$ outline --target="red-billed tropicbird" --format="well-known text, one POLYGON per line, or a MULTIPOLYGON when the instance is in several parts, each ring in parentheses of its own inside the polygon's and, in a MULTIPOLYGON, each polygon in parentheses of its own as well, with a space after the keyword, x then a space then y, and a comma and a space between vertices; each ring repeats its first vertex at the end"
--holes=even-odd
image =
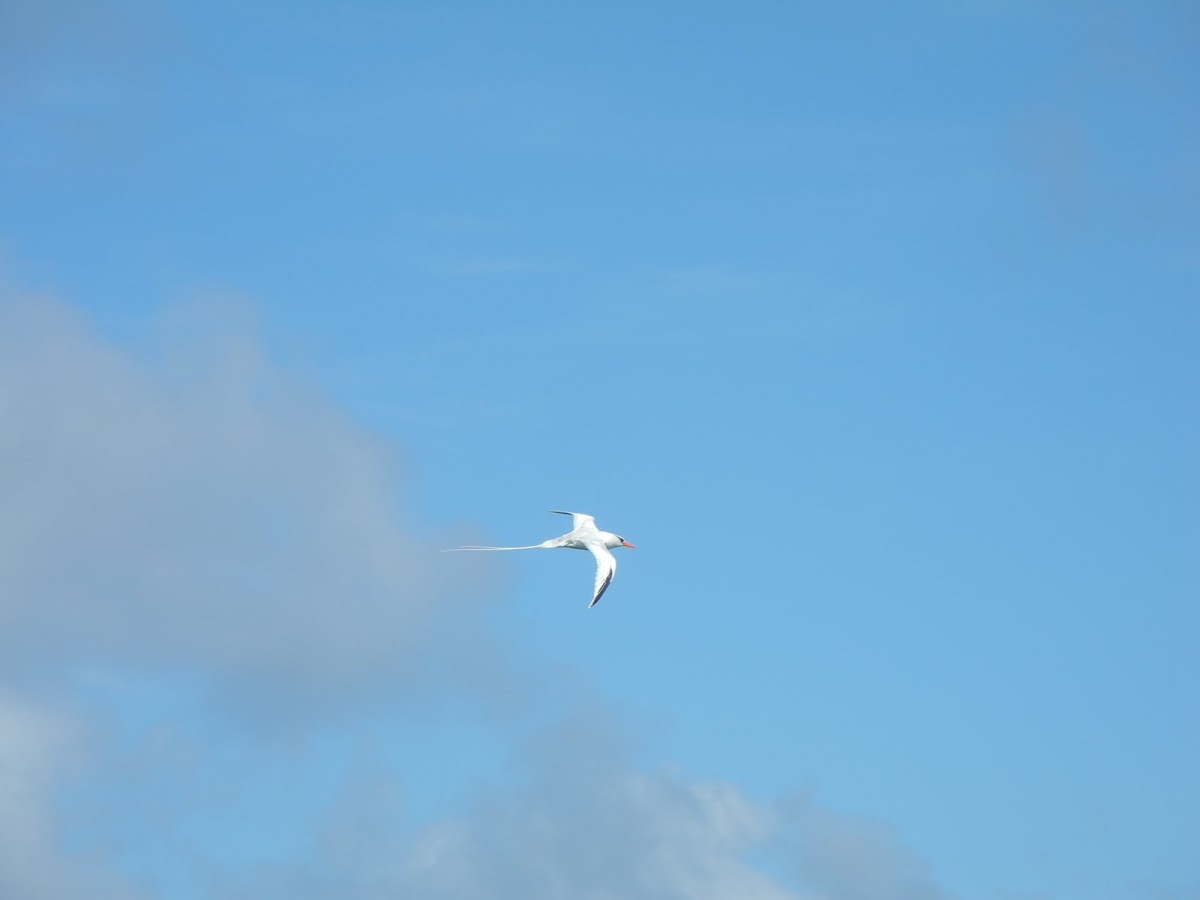
POLYGON ((477 550, 496 551, 563 548, 590 551, 596 560, 597 570, 593 596, 589 608, 597 603, 613 579, 618 564, 610 549, 620 547, 634 548, 634 545, 615 533, 599 530, 596 526, 593 516, 576 512, 554 510, 550 512, 573 516, 573 530, 561 536, 533 545, 513 547, 469 546, 449 548, 453 551, 477 550))

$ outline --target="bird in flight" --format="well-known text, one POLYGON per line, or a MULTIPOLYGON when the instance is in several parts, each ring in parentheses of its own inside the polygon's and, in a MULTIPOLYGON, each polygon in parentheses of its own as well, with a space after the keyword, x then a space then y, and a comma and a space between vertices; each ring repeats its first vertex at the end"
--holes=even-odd
POLYGON ((450 548, 451 551, 481 550, 496 551, 563 548, 590 551, 596 560, 597 568, 593 596, 588 608, 596 604, 609 586, 615 574, 617 566, 616 560, 610 550, 617 547, 635 548, 634 545, 615 533, 599 530, 592 515, 575 512, 554 510, 550 512, 573 516, 573 528, 570 532, 535 545, 511 547, 473 546, 450 548))

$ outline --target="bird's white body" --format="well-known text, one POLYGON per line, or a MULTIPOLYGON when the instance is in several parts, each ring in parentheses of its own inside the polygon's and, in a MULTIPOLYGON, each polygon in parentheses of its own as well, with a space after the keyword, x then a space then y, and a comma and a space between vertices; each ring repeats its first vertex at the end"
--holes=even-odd
POLYGON ((597 603, 613 579, 617 566, 616 560, 610 550, 618 546, 633 547, 635 546, 614 533, 597 529, 593 516, 582 513, 555 510, 551 512, 573 516, 573 528, 570 532, 535 545, 508 547, 478 546, 465 546, 451 549, 455 551, 475 550, 500 551, 539 549, 568 549, 587 550, 596 558, 597 570, 593 596, 589 608, 597 603))

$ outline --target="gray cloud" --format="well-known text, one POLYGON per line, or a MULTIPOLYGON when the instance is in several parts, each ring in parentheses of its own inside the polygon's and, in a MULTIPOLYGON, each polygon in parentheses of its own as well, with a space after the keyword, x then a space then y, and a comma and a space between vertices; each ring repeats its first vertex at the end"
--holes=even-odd
POLYGON ((651 766, 637 759, 619 729, 601 713, 599 723, 578 716, 529 737, 518 746, 510 786, 479 791, 467 809, 415 830, 403 815, 403 785, 385 765, 367 764, 357 769, 321 824, 304 861, 231 873, 213 882, 213 894, 235 898, 282 896, 321 900, 350 896, 381 900, 474 900, 478 898, 543 898, 547 900, 724 900, 948 900, 926 863, 885 823, 836 813, 805 797, 775 804, 755 801, 733 784, 651 766))
POLYGON ((280 689, 305 701, 404 690, 415 678, 464 677, 468 658, 497 660, 483 623, 497 593, 485 589, 482 573, 498 571, 474 560, 451 568, 436 551, 439 543, 400 523, 399 467, 386 446, 337 414, 324 399, 267 365, 254 343, 238 336, 204 341, 157 367, 127 355, 97 338, 73 311, 50 300, 7 301, 0 307, 0 546, 0 667, 26 676, 53 677, 87 665, 193 670, 246 691, 280 689))
POLYGON ((803 882, 820 896, 842 900, 947 900, 948 895, 938 883, 928 863, 905 843, 895 829, 880 821, 846 815, 822 806, 807 797, 779 804, 777 813, 786 826, 778 833, 779 847, 789 866, 803 882))
POLYGON ((510 786, 481 790, 461 812, 416 829, 406 828, 402 809, 403 786, 385 766, 367 765, 358 769, 330 810, 303 862, 232 873, 212 886, 216 895, 238 898, 282 896, 322 900, 350 896, 379 900, 419 897, 428 900, 467 900, 471 898, 532 898, 584 900, 798 900, 811 896, 794 893, 747 861, 747 855, 774 830, 771 813, 730 784, 641 766, 609 724, 594 725, 574 719, 533 735, 520 744, 510 786))
POLYGON ((109 900, 133 900, 135 893, 97 859, 63 853, 60 841, 61 824, 55 810, 55 795, 61 781, 79 762, 78 742, 81 725, 71 716, 0 692, 0 896, 36 900, 87 896, 109 900))
POLYGON ((523 789, 487 795, 465 816, 434 825, 418 836, 400 867, 398 895, 453 899, 484 896, 563 898, 675 898, 697 900, 737 897, 747 900, 786 900, 798 897, 745 861, 745 854, 771 832, 770 816, 730 784, 640 769, 609 734, 579 722, 538 737, 525 751, 532 756, 523 789))

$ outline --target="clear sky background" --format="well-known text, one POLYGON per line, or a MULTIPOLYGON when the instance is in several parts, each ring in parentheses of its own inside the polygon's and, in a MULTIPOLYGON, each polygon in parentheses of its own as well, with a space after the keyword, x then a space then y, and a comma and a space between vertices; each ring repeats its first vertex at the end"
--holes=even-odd
POLYGON ((0 897, 27 900, 138 898, 826 900, 1192 900, 1200 896, 1200 405, 1200 17, 1187 2, 663 3, 111 2, 9 0, 0 17, 0 897), (566 530, 557 508, 583 510, 633 542, 604 601, 589 611, 593 561, 583 553, 439 554, 459 542, 531 544, 566 530))

